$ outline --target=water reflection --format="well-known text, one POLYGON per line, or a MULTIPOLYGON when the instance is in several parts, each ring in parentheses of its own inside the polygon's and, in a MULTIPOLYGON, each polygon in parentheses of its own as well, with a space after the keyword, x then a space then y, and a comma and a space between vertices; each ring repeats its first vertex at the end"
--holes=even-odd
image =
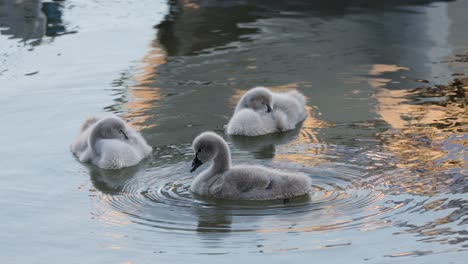
POLYGON ((56 1, 52 2, 30 1, 16 1, 0 0, 0 34, 11 36, 11 38, 17 38, 30 45, 39 45, 43 36, 58 36, 66 33, 74 33, 74 31, 67 32, 67 31, 62 19, 63 13, 63 6, 61 2, 56 1))
MULTIPOLYGON (((143 115, 159 115, 158 121, 144 123, 151 126, 157 123, 159 127, 149 128, 148 134, 155 135, 163 141, 178 143, 190 141, 194 135, 204 130, 222 131, 232 112, 233 101, 244 91, 254 86, 280 87, 284 84, 293 84, 310 98, 310 107, 314 114, 304 125, 316 128, 305 130, 309 133, 300 135, 305 141, 321 142, 319 129, 334 123, 353 122, 370 123, 377 117, 372 108, 374 90, 359 82, 350 83, 350 79, 361 74, 367 74, 371 65, 399 65, 396 61, 403 60, 405 69, 416 69, 415 76, 422 79, 427 77, 429 57, 424 54, 411 52, 409 42, 426 43, 430 40, 418 22, 411 27, 405 27, 419 12, 412 12, 414 5, 432 2, 387 1, 383 4, 376 4, 371 1, 347 2, 339 1, 310 3, 305 1, 281 2, 251 1, 173 1, 173 13, 160 25, 156 42, 166 51, 166 61, 163 65, 155 63, 153 70, 158 76, 150 86, 165 96, 165 101, 154 109, 145 110, 143 115), (404 28, 388 39, 373 33, 404 28), (232 38, 211 33, 218 26, 232 38), (380 11, 393 11, 385 19, 385 23, 381 22, 380 11), (394 55, 411 53, 408 60, 394 55), (389 47, 382 44, 395 41, 400 44, 389 47), (184 105, 184 112, 177 111, 175 105, 184 105), (201 32, 206 33, 202 38, 193 38, 201 32), (174 131, 170 136, 162 132, 167 130, 174 131), (346 17, 346 23, 339 22, 342 16, 346 17), (235 11, 243 8, 242 15, 235 11), (244 28, 252 31, 243 32, 244 28)), ((406 87, 415 81, 407 79, 393 82, 406 87)), ((341 140, 346 142, 355 138, 344 134, 341 140)), ((445 9, 436 7, 437 12, 443 14, 445 9)))
POLYGON ((124 189, 126 183, 140 171, 146 168, 150 162, 151 158, 146 158, 141 162, 137 165, 130 167, 118 170, 109 170, 101 169, 93 165, 85 164, 88 169, 93 186, 98 190, 103 193, 110 194, 117 194, 121 193, 124 189))
MULTIPOLYGON (((196 234, 210 251, 216 253, 234 252, 240 247, 248 248, 254 236, 264 236, 274 242, 289 238, 287 245, 270 245, 269 251, 310 250, 311 236, 320 241, 324 231, 331 236, 348 239, 327 243, 324 247, 350 246, 361 236, 349 237, 347 231, 366 231, 365 237, 382 238, 377 234, 412 234, 415 242, 433 242, 442 245, 458 245, 450 250, 461 250, 466 200, 462 195, 466 192, 466 176, 463 170, 463 152, 466 147, 466 136, 462 133, 466 99, 466 80, 460 79, 447 86, 432 86, 436 80, 444 81, 451 72, 438 60, 447 50, 432 51, 431 43, 444 46, 446 39, 432 42, 436 37, 433 19, 445 15, 441 28, 447 26, 445 4, 436 4, 428 8, 415 4, 428 4, 434 1, 287 1, 172 1, 173 12, 159 27, 157 38, 141 63, 143 67, 126 71, 115 83, 116 103, 107 110, 123 114, 141 128, 155 149, 154 160, 145 171, 116 184, 117 195, 108 195, 102 186, 104 198, 98 201, 108 210, 116 210, 139 227, 158 234, 149 238, 150 244, 172 239, 174 233, 191 242, 191 235, 196 234), (194 175, 188 173, 189 161, 193 156, 190 143, 194 136, 204 130, 223 131, 238 99, 246 89, 259 85, 271 87, 275 90, 298 89, 308 97, 308 117, 298 130, 256 138, 229 137, 236 163, 256 163, 308 173, 313 179, 311 199, 290 205, 278 204, 233 204, 209 201, 191 194, 189 187, 194 175), (444 76, 439 79, 435 78, 433 69, 444 76)), ((391 257, 439 253, 437 249, 424 251, 411 250, 419 243, 406 250, 386 252, 391 257)), ((178 242, 168 241, 167 249, 178 249, 178 242)), ((196 241, 193 246, 196 254, 203 251, 196 241)))
POLYGON ((250 14, 257 9, 253 6, 242 5, 239 1, 172 1, 172 11, 162 23, 157 26, 158 30, 158 38, 170 56, 192 55, 200 52, 206 49, 221 47, 229 43, 248 39, 248 35, 257 32, 257 29, 239 27, 237 24, 255 21, 256 17, 250 14), (225 8, 229 8, 229 14, 227 17, 225 8))
POLYGON ((106 110, 120 115, 139 131, 157 126, 157 114, 155 113, 159 106, 159 101, 165 98, 159 87, 152 87, 151 85, 157 78, 157 68, 166 62, 166 55, 165 51, 161 49, 157 41, 155 41, 151 44, 151 48, 140 61, 136 69, 129 69, 121 73, 118 79, 114 80, 112 84, 114 88, 115 96, 117 96, 114 100, 115 104, 109 106, 105 108, 106 110))
POLYGON ((43 36, 45 29, 45 20, 40 11, 41 3, 38 1, 18 1, 0 0, 0 24, 1 28, 0 33, 3 35, 8 35, 13 37, 11 38, 18 38, 23 41, 36 40, 30 44, 35 45, 40 43, 39 39, 43 36))
POLYGON ((393 128, 381 134, 382 141, 386 150, 394 154, 398 159, 397 167, 410 169, 414 174, 405 176, 411 183, 405 191, 431 196, 446 190, 463 172, 463 158, 460 154, 465 147, 463 142, 467 139, 461 130, 465 119, 466 87, 468 81, 465 79, 452 81, 449 85, 428 88, 424 87, 410 90, 394 90, 382 89, 376 94, 376 98, 380 102, 377 111, 388 124, 393 128))
POLYGON ((297 129, 292 130, 285 133, 277 133, 260 136, 256 137, 234 136, 229 136, 229 140, 233 145, 237 149, 249 151, 253 153, 254 157, 261 159, 270 159, 274 157, 276 152, 275 146, 278 145, 283 144, 296 138, 299 133, 302 124, 299 124, 297 129))
POLYGON ((437 199, 428 199, 420 202, 419 206, 412 209, 409 214, 414 213, 434 215, 433 220, 429 216, 426 223, 416 224, 405 222, 398 225, 405 230, 396 234, 416 234, 421 238, 417 241, 447 244, 456 244, 463 243, 465 231, 456 227, 463 224, 463 217, 466 213, 467 200, 455 195, 466 192, 466 176, 463 153, 466 149, 467 136, 463 132, 464 121, 466 117, 466 96, 468 79, 457 79, 447 85, 440 85, 433 87, 424 87, 408 90, 392 90, 381 88, 375 98, 380 102, 377 111, 392 128, 379 135, 386 150, 392 153, 397 159, 395 166, 403 169, 396 174, 387 178, 387 194, 398 195, 407 193, 425 197, 433 197, 437 199), (437 198, 444 194, 453 194, 442 198, 437 198), (440 213, 435 217, 434 212, 440 213))
POLYGON ((237 46, 235 42, 251 41, 256 38, 255 33, 260 33, 260 28, 249 26, 249 23, 273 17, 296 17, 309 16, 332 17, 347 15, 351 13, 380 12, 414 12, 410 6, 424 5, 445 0, 404 0, 382 1, 363 0, 349 1, 343 0, 321 1, 313 1, 295 0, 291 1, 239 0, 230 1, 214 0, 205 1, 195 0, 185 0, 183 1, 170 1, 171 7, 171 12, 162 23, 158 25, 158 38, 170 56, 194 55, 202 53, 233 48, 237 46))
POLYGON ((232 217, 232 212, 225 210, 220 210, 214 207, 213 208, 207 207, 205 208, 196 208, 196 215, 198 215, 198 223, 196 231, 201 234, 208 233, 218 233, 216 234, 225 233, 231 233, 232 217))
POLYGON ((42 11, 46 17, 46 28, 45 35, 48 36, 58 36, 63 34, 66 33, 66 29, 64 25, 63 26, 62 15, 62 7, 60 3, 56 2, 44 2, 46 3, 42 3, 42 11))
POLYGON ((156 118, 154 114, 149 113, 149 111, 158 107, 158 103, 162 98, 160 88, 147 86, 157 78, 156 71, 157 67, 165 63, 166 61, 166 53, 159 47, 158 43, 153 43, 152 49, 144 57, 141 62, 143 65, 133 77, 132 79, 133 83, 127 90, 130 97, 129 101, 123 105, 126 113, 124 117, 131 120, 130 123, 134 126, 141 130, 142 129, 148 128, 156 126, 156 118))

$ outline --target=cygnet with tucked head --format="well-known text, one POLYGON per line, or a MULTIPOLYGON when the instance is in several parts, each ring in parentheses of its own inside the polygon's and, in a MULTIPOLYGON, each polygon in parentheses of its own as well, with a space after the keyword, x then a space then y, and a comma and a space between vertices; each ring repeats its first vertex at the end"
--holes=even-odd
POLYGON ((199 174, 192 182, 190 189, 194 193, 208 197, 233 200, 264 200, 285 199, 308 194, 310 190, 311 182, 310 178, 304 174, 284 172, 261 166, 241 165, 231 167, 231 158, 228 146, 224 140, 218 135, 212 132, 204 132, 195 138, 192 145, 195 153, 195 157, 192 164, 191 172, 195 171, 198 167, 205 163, 212 161, 211 166, 199 174))
POLYGON ((294 129, 299 122, 303 121, 306 117, 306 111, 305 107, 306 99, 301 93, 295 90, 278 93, 272 92, 268 89, 263 87, 257 87, 251 89, 242 96, 237 105, 234 114, 228 123, 226 132, 230 135, 257 136, 277 132, 282 132, 294 129))
POLYGON ((237 105, 235 112, 237 112, 243 109, 251 109, 255 111, 258 111, 270 113, 272 109, 273 105, 273 95, 271 91, 266 88, 262 87, 255 87, 250 90, 243 95, 237 105))
POLYGON ((150 154, 152 148, 148 145, 144 139, 139 133, 129 126, 121 119, 115 116, 110 116, 101 119, 96 117, 88 118, 83 124, 79 135, 77 139, 71 146, 71 151, 78 156, 79 160, 83 162, 91 162, 101 168, 108 169, 120 169, 138 164, 141 160, 150 154))

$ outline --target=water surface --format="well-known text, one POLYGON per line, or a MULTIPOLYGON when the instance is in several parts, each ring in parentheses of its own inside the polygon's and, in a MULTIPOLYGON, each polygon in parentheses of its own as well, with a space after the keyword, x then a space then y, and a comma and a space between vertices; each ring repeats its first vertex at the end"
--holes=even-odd
POLYGON ((123 1, 110 4, 106 1, 14 2, 0 0, 0 60, 2 144, 1 158, 2 254, 7 263, 17 263, 71 261, 137 263, 168 261, 172 263, 268 260, 279 263, 311 259, 326 263, 339 263, 344 259, 354 263, 462 263, 467 254, 466 172, 463 168, 467 137, 464 131, 467 83, 459 81, 443 87, 456 78, 466 78, 468 41, 464 26, 468 22, 463 10, 468 10, 467 1, 322 1, 196 1, 123 1), (312 178, 310 197, 283 202, 233 202, 214 200, 194 195, 188 190, 194 175, 189 173, 192 151, 189 144, 197 134, 211 129, 229 141, 234 163, 258 164, 305 173, 312 178), (107 171, 77 161, 68 149, 84 117, 97 113, 115 113, 139 129, 154 149, 152 156, 137 166, 118 171, 107 171), (248 89, 259 84, 277 91, 297 89, 306 95, 308 116, 299 129, 283 134, 268 135, 257 138, 227 137, 223 132, 238 99, 248 89))

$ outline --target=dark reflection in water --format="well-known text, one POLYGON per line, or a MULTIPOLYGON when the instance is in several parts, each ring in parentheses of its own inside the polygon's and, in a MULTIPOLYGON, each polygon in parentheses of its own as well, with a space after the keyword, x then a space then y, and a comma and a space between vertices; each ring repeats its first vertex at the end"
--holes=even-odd
POLYGON ((157 26, 158 30, 158 38, 169 56, 192 55, 206 49, 220 47, 232 42, 248 40, 248 35, 258 32, 256 28, 243 28, 238 26, 238 23, 254 22, 257 17, 251 15, 251 12, 256 10, 256 6, 244 5, 236 1, 224 1, 214 2, 214 5, 210 5, 209 1, 203 1, 202 5, 207 5, 209 8, 200 8, 200 3, 192 2, 188 2, 182 3, 178 1, 171 1, 172 5, 171 7, 172 11, 162 23, 157 26), (226 15, 226 8, 229 8, 229 15, 226 15), (185 40, 190 39, 190 41, 185 40))
POLYGON ((254 34, 260 32, 260 28, 248 26, 249 23, 274 17, 295 18, 316 16, 326 19, 344 16, 353 13, 380 12, 415 12, 404 8, 419 5, 426 5, 436 2, 443 2, 452 0, 390 0, 386 1, 356 0, 306 1, 302 0, 282 1, 254 0, 231 0, 227 1, 219 0, 190 0, 188 1, 170 1, 171 7, 171 12, 162 23, 158 25, 158 38, 169 56, 194 55, 212 49, 219 50, 233 48, 225 45, 241 41, 251 41, 255 38, 254 34))
POLYGON ((48 36, 57 36, 66 33, 66 29, 64 25, 63 26, 62 15, 62 8, 60 4, 56 2, 44 2, 46 3, 42 3, 42 12, 45 14, 46 18, 46 30, 45 35, 48 36))
POLYGON ((196 231, 201 234, 206 233, 227 233, 231 232, 232 218, 232 212, 225 210, 220 210, 216 208, 204 208, 202 209, 197 209, 198 219, 197 218, 198 223, 196 231))
MULTIPOLYGON (((431 63, 439 57, 445 55, 444 51, 428 52, 435 36, 428 32, 425 23, 430 22, 418 7, 433 1, 384 1, 383 6, 370 1, 334 1, 330 2, 302 1, 285 2, 277 1, 182 1, 174 1, 172 14, 159 27, 157 38, 152 44, 152 51, 144 58, 143 78, 137 77, 129 88, 135 99, 128 98, 125 85, 117 87, 125 95, 117 99, 123 102, 135 102, 135 105, 123 104, 125 112, 136 117, 143 116, 140 125, 149 126, 147 134, 166 142, 177 138, 177 143, 189 142, 196 133, 205 130, 222 131, 232 112, 232 100, 238 92, 259 85, 272 87, 287 86, 301 90, 310 100, 311 112, 320 122, 337 123, 367 122, 376 118, 376 113, 372 111, 373 95, 380 86, 406 88, 415 86, 416 80, 431 79, 433 71, 442 66, 431 63), (407 69, 408 79, 393 72, 386 72, 384 76, 376 77, 381 67, 393 67, 407 69), (137 106, 138 102, 145 102, 144 106, 137 106), (143 90, 146 94, 153 92, 152 96, 143 95, 143 90), (155 63, 149 58, 159 58, 155 63), (179 105, 184 105, 184 110, 180 111, 179 105), (142 91, 139 96, 133 91, 142 91), (168 130, 174 133, 167 135, 168 130)), ((354 136, 341 133, 345 142, 349 142, 354 136)), ((444 15, 444 8, 437 8, 434 15, 444 15)), ((111 109, 120 109, 121 103, 117 102, 111 109)), ((449 26, 442 23, 440 27, 449 26)))
POLYGON ((14 38, 19 38, 24 41, 31 40, 37 40, 32 44, 39 44, 39 39, 42 38, 45 30, 45 19, 42 15, 40 9, 42 4, 38 1, 23 1, 19 2, 7 0, 0 0, 0 27, 3 27, 0 31, 1 35, 8 35, 14 38))
POLYGON ((69 33, 75 33, 75 31, 67 32, 62 19, 63 13, 62 1, 44 2, 34 0, 32 1, 18 1, 0 0, 0 27, 5 28, 0 30, 1 34, 10 36, 13 38, 17 38, 31 45, 40 45, 42 37, 47 36, 53 37, 69 33))
POLYGON ((274 157, 276 150, 275 146, 278 145, 283 144, 294 139, 298 134, 303 124, 298 124, 297 128, 291 131, 287 131, 286 133, 275 133, 256 137, 234 136, 228 136, 229 140, 235 148, 252 152, 255 158, 264 159, 270 159, 274 157))
POLYGON ((145 169, 150 162, 149 158, 145 159, 137 165, 119 170, 105 170, 93 165, 85 164, 88 169, 93 186, 101 192, 108 194, 118 194, 123 191, 126 183, 140 171, 145 169))

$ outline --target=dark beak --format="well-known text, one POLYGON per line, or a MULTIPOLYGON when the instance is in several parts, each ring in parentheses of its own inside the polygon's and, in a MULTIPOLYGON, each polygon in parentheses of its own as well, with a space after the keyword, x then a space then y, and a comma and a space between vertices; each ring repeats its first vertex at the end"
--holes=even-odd
POLYGON ((198 152, 194 159, 192 163, 192 167, 190 171, 191 173, 195 171, 197 168, 203 164, 204 163, 200 161, 197 156, 198 154, 198 152))
POLYGON ((125 132, 122 130, 120 130, 120 131, 124 136, 127 141, 129 139, 125 132))
POLYGON ((269 104, 265 105, 267 106, 267 111, 269 114, 272 110, 272 109, 269 104))

